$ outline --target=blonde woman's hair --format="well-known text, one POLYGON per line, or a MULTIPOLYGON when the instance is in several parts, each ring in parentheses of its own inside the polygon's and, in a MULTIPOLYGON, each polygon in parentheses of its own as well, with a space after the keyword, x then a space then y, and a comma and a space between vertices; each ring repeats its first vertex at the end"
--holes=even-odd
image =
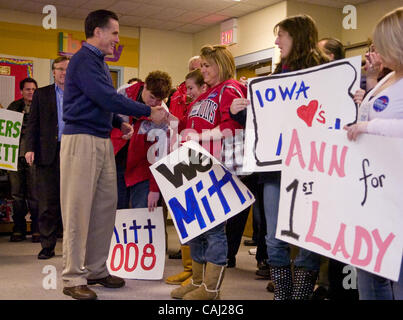
POLYGON ((375 46, 376 50, 386 61, 391 62, 401 69, 403 66, 403 7, 400 7, 382 17, 378 22, 374 30, 373 37, 373 42, 375 46))
POLYGON ((220 82, 222 82, 226 80, 231 79, 235 77, 235 62, 233 56, 226 46, 218 45, 206 45, 201 48, 200 55, 202 59, 213 61, 218 65, 220 82))

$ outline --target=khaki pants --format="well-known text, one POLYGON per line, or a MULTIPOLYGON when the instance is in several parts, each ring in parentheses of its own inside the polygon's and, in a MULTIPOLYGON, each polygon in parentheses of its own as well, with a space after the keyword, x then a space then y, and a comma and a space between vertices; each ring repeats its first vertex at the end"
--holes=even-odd
POLYGON ((64 287, 69 287, 87 284, 87 279, 96 279, 105 277, 109 274, 106 266, 111 238, 113 233, 117 201, 117 193, 116 170, 113 149, 111 140, 83 134, 63 135, 61 144, 60 161, 60 189, 62 216, 64 229, 63 240, 63 270, 62 275, 64 287))

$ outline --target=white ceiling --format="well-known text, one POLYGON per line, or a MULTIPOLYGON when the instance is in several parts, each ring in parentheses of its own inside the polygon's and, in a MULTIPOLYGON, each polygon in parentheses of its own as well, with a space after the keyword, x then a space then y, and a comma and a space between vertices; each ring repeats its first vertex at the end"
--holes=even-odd
MULTIPOLYGON (((58 16, 67 18, 84 19, 90 11, 98 9, 106 9, 111 10, 117 13, 119 17, 120 25, 136 27, 142 27, 191 33, 195 33, 234 17, 239 17, 274 4, 284 0, 242 0, 238 1, 234 0, 0 0, 0 8, 42 14, 42 8, 48 4, 52 4, 56 6, 58 16)), ((375 0, 297 0, 297 1, 341 8, 347 4, 356 4, 375 0)))

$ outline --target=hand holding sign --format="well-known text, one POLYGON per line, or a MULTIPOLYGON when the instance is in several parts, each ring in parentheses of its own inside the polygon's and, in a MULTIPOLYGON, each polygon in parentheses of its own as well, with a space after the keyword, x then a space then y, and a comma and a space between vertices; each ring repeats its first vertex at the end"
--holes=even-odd
POLYGON ((235 115, 236 114, 245 109, 250 105, 250 101, 248 99, 242 98, 237 98, 235 99, 234 99, 230 107, 230 112, 235 115))

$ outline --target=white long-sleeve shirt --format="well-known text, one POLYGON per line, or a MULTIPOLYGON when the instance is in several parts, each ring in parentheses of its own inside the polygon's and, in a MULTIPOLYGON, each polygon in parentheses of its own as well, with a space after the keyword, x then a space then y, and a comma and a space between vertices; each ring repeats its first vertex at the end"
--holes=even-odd
POLYGON ((367 95, 361 104, 360 111, 368 112, 368 121, 367 132, 371 134, 381 135, 395 137, 403 137, 403 78, 394 83, 390 86, 375 95, 373 95, 380 86, 396 73, 395 72, 391 72, 380 81, 367 95))

